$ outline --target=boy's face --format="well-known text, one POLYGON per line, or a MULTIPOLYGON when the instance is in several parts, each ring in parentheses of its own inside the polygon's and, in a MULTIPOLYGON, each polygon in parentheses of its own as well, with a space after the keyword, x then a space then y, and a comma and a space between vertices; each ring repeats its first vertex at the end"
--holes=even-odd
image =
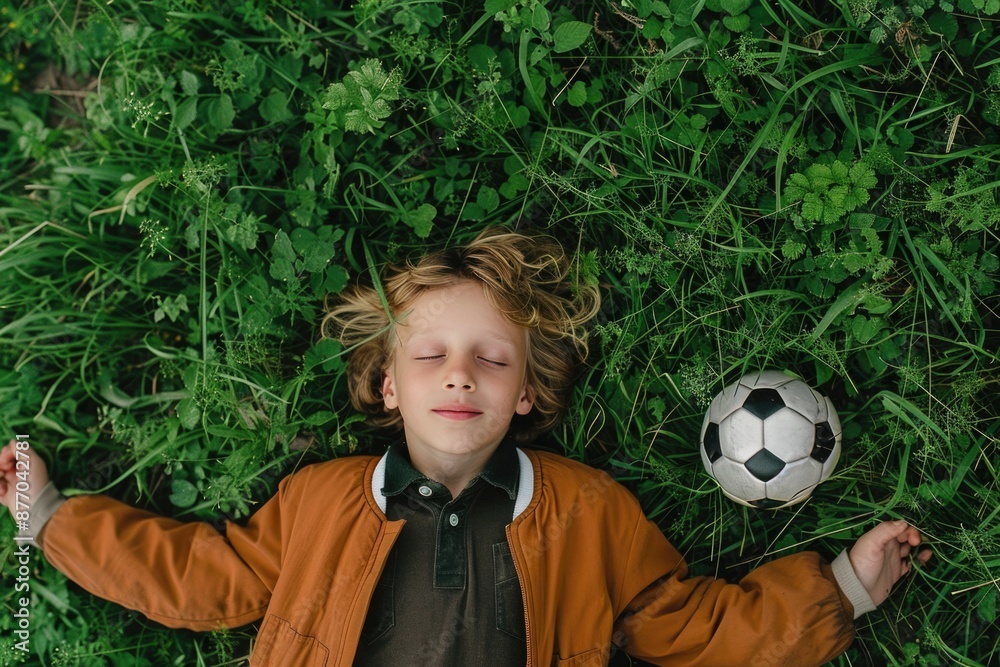
POLYGON ((528 331, 505 320, 489 303, 480 284, 472 281, 460 281, 454 285, 428 290, 412 302, 396 327, 397 338, 392 360, 384 372, 382 390, 387 409, 398 408, 401 414, 408 448, 415 464, 421 455, 439 460, 465 454, 487 458, 506 435, 513 415, 530 413, 534 399, 534 389, 526 382, 528 331))

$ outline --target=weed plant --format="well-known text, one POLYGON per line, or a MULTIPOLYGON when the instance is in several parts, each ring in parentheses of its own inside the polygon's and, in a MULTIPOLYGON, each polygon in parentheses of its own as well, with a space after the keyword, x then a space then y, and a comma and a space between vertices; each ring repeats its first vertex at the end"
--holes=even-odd
MULTIPOLYGON (((580 279, 600 283, 606 300, 566 423, 538 444, 608 470, 630 487, 698 572, 737 578, 761 561, 801 548, 819 549, 830 558, 879 519, 906 518, 925 532, 936 553, 933 564, 909 577, 881 608, 860 621, 856 643, 835 665, 997 665, 1000 660, 1000 509, 998 408, 1000 5, 996 0, 844 0, 838 3, 740 0, 487 0, 470 3, 361 0, 351 7, 315 0, 174 0, 0 3, 0 423, 5 434, 29 433, 65 494, 100 491, 182 520, 243 519, 274 492, 278 479, 309 462, 382 448, 388 440, 364 426, 349 407, 341 348, 317 335, 324 301, 386 261, 468 239, 492 223, 548 232, 578 254, 580 279), (804 504, 780 511, 748 511, 726 500, 701 468, 697 447, 702 415, 713 395, 746 370, 786 368, 833 398, 844 425, 844 455, 836 473, 804 504)), ((31 654, 16 651, 11 614, 0 615, 0 663, 62 665, 243 665, 254 627, 200 636, 166 629, 83 592, 38 557, 33 561, 31 654)), ((14 581, 13 522, 2 522, 4 581, 14 581)), ((14 586, 6 585, 0 596, 13 609, 14 586)))

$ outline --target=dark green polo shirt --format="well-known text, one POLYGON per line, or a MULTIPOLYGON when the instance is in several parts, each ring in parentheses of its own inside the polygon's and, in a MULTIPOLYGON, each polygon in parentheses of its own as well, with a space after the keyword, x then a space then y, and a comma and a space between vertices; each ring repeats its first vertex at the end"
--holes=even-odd
POLYGON ((484 469, 454 500, 445 486, 424 476, 411 465, 405 444, 389 448, 383 492, 387 498, 386 513, 388 520, 406 519, 406 523, 395 544, 372 597, 354 664, 367 667, 457 665, 517 666, 526 664, 526 645, 523 601, 504 528, 512 521, 519 469, 515 445, 504 441, 490 459, 484 469))

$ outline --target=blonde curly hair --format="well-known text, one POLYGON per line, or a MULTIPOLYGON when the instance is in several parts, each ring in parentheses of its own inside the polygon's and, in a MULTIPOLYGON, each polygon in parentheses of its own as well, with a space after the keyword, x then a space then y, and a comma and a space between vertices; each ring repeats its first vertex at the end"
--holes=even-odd
POLYGON ((354 408, 370 416, 370 424, 398 429, 403 428, 399 409, 386 410, 381 393, 383 374, 393 360, 395 321, 417 297, 429 290, 449 286, 464 279, 481 283, 490 304, 508 321, 528 330, 527 380, 535 390, 534 408, 527 417, 513 420, 510 432, 520 442, 526 442, 556 425, 565 412, 575 369, 588 355, 586 323, 597 313, 601 301, 597 287, 570 279, 572 264, 560 244, 548 236, 531 236, 490 227, 467 245, 431 252, 414 261, 387 267, 380 279, 381 287, 356 285, 346 290, 321 321, 321 335, 339 340, 349 352, 348 387, 354 408))

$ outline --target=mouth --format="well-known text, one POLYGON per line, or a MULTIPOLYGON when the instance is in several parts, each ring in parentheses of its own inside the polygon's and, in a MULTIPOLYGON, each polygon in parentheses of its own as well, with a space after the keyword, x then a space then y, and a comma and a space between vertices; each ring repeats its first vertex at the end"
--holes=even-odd
POLYGON ((470 406, 458 404, 444 405, 431 410, 436 414, 447 419, 460 421, 474 418, 480 416, 482 412, 470 406))

